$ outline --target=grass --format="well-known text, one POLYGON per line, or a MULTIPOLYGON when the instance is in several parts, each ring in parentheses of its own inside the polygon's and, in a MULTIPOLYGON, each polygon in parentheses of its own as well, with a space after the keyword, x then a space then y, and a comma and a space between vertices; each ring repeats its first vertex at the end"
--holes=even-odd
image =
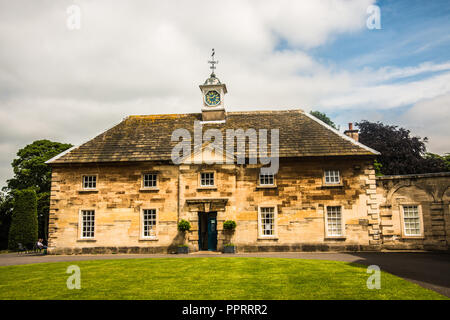
POLYGON ((365 266, 333 261, 270 258, 160 258, 64 262, 0 267, 0 299, 149 299, 153 300, 164 299, 191 299, 195 300, 212 299, 226 300, 243 299, 431 299, 447 299, 446 297, 390 274, 381 272, 381 290, 369 290, 366 285, 369 275, 365 266), (67 290, 66 282, 69 276, 66 272, 69 265, 79 265, 81 272, 81 290, 67 290))

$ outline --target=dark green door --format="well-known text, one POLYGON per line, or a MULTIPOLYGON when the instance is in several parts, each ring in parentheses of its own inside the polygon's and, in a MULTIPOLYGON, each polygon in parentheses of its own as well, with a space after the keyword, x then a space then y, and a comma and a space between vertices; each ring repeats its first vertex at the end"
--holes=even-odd
POLYGON ((210 214, 208 216, 208 250, 211 251, 215 251, 217 248, 217 224, 216 215, 210 214))

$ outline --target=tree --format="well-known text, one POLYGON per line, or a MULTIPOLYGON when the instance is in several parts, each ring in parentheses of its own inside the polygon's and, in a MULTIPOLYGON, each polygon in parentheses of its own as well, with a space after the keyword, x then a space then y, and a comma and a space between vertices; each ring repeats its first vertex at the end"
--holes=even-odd
POLYGON ((12 213, 13 209, 13 199, 8 193, 4 193, 0 191, 0 249, 7 249, 8 245, 8 235, 11 222, 12 213))
POLYGON ((10 190, 20 190, 28 188, 33 188, 38 193, 50 191, 51 175, 51 169, 45 162, 50 159, 71 147, 71 144, 65 144, 57 142, 53 142, 48 140, 37 140, 21 149, 17 153, 18 158, 13 160, 12 165, 15 176, 7 181, 7 188, 10 190))
POLYGON ((324 113, 317 111, 311 111, 310 114, 327 124, 335 129, 337 129, 337 128, 334 122, 324 113))
POLYGON ((446 153, 445 155, 441 156, 437 154, 431 153, 426 153, 425 156, 426 158, 433 159, 440 159, 444 162, 446 169, 446 171, 450 171, 450 153, 446 153))
POLYGON ((396 126, 386 125, 380 122, 375 123, 364 120, 355 124, 360 128, 359 137, 359 141, 363 144, 368 146, 382 153, 377 158, 377 162, 382 166, 378 168, 386 175, 409 174, 447 171, 444 160, 438 158, 426 157, 426 148, 427 138, 414 137, 410 135, 410 131, 406 129, 396 126))
POLYGON ((50 192, 42 192, 37 195, 37 206, 38 224, 39 238, 46 239, 48 239, 48 224, 50 204, 50 192))
POLYGON ((20 243, 24 246, 31 249, 36 242, 38 238, 37 204, 37 198, 35 190, 31 189, 27 189, 23 190, 19 190, 15 192, 14 202, 14 206, 11 224, 9 231, 9 238, 8 245, 9 249, 14 250, 18 248, 18 243, 20 243))
POLYGON ((383 175, 382 170, 382 164, 375 159, 374 162, 374 167, 376 176, 381 176, 383 175))
POLYGON ((44 163, 50 159, 71 147, 73 145, 45 140, 37 140, 21 149, 17 153, 17 158, 13 160, 12 165, 15 176, 7 181, 7 187, 3 190, 11 195, 18 190, 29 189, 35 190, 37 195, 38 229, 40 238, 47 239, 48 221, 50 198, 51 176, 51 167, 44 163))

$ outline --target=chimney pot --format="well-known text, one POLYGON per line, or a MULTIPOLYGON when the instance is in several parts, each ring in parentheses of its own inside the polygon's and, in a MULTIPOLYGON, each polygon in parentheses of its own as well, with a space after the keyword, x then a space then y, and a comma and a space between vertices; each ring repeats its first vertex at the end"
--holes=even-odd
POLYGON ((353 129, 353 125, 352 123, 348 123, 349 129, 345 131, 344 130, 344 134, 348 136, 356 141, 360 140, 359 139, 359 134, 357 129, 353 129))

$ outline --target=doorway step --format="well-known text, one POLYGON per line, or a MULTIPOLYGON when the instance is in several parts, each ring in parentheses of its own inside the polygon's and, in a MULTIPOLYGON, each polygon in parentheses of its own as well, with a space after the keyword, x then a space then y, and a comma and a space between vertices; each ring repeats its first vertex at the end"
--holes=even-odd
POLYGON ((223 253, 219 251, 210 251, 204 250, 206 251, 202 251, 190 252, 190 254, 199 254, 204 255, 202 254, 207 255, 219 255, 223 253))

